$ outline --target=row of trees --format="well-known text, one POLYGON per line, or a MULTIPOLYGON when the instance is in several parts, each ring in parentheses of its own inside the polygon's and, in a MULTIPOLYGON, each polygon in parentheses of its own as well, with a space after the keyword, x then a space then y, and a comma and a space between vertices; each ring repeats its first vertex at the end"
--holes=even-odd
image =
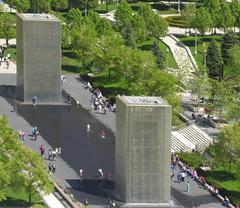
POLYGON ((127 46, 131 46, 135 47, 136 43, 142 42, 148 39, 154 38, 158 40, 160 37, 166 35, 168 27, 167 22, 159 15, 155 13, 154 12, 152 8, 149 4, 144 4, 140 5, 140 10, 136 13, 132 10, 129 4, 124 0, 122 0, 121 3, 117 9, 115 13, 116 25, 117 29, 123 36, 126 41, 127 46))
POLYGON ((73 7, 74 7, 82 9, 88 8, 86 9, 92 9, 96 8, 98 4, 98 0, 4 0, 5 4, 6 3, 11 7, 15 9, 19 12, 26 12, 30 11, 36 13, 42 13, 42 12, 46 13, 50 11, 51 9, 57 11, 66 10, 73 7))
POLYGON ((46 166, 43 161, 41 157, 28 148, 23 145, 18 139, 18 135, 9 127, 6 117, 0 117, 0 188, 1 186, 0 195, 0 200, 4 200, 6 197, 7 189, 16 189, 24 187, 29 195, 29 204, 31 204, 31 199, 33 194, 36 194, 38 190, 49 192, 53 190, 53 186, 51 181, 49 179, 46 166))
POLYGON ((217 0, 204 0, 201 2, 201 6, 197 8, 195 4, 191 4, 185 7, 183 11, 182 12, 183 17, 186 23, 189 28, 196 28, 202 36, 203 35, 209 30, 212 30, 213 33, 216 33, 216 28, 224 29, 224 31, 226 31, 230 28, 235 27, 240 27, 240 4, 238 0, 234 0, 230 3, 224 0, 225 1, 217 0))
POLYGON ((207 49, 206 58, 206 63, 207 67, 209 70, 209 75, 216 78, 218 76, 219 80, 223 80, 225 78, 224 75, 224 67, 230 64, 234 66, 231 67, 235 68, 235 71, 239 70, 240 64, 236 57, 239 53, 238 51, 239 47, 239 41, 237 36, 232 32, 229 32, 224 35, 223 40, 221 44, 217 43, 215 40, 211 41, 207 49))

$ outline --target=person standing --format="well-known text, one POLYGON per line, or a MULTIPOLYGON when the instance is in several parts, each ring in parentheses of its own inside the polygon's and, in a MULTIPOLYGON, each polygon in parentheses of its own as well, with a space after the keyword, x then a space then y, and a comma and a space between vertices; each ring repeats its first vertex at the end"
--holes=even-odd
POLYGON ((187 181, 186 188, 186 192, 189 193, 190 191, 190 186, 189 181, 187 181))
POLYGON ((45 151, 45 148, 43 144, 40 146, 40 152, 41 156, 44 155, 45 151))

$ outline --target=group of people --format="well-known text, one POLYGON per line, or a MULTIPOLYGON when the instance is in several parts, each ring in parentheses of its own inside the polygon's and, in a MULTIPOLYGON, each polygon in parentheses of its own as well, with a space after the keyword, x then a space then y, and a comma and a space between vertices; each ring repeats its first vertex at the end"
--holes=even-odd
POLYGON ((107 110, 114 112, 116 111, 116 103, 112 104, 109 99, 103 96, 101 92, 98 88, 94 90, 90 82, 85 82, 83 85, 84 88, 89 90, 92 94, 92 96, 90 101, 90 105, 93 110, 94 110, 98 113, 106 114, 107 110))
POLYGON ((48 154, 48 160, 55 161, 56 161, 57 157, 60 157, 61 155, 61 147, 60 147, 53 149, 49 149, 48 154))
POLYGON ((32 130, 32 135, 36 141, 37 139, 37 138, 39 135, 38 127, 34 126, 36 127, 32 127, 31 132, 32 130))
POLYGON ((0 50, 0 67, 2 63, 5 62, 6 64, 7 70, 9 68, 11 57, 10 53, 9 53, 6 55, 4 55, 4 50, 6 49, 1 47, 0 50))
POLYGON ((49 169, 49 173, 55 173, 56 169, 56 162, 57 158, 61 156, 61 147, 60 147, 53 149, 49 149, 48 152, 48 160, 52 161, 50 162, 48 167, 49 169))
MULTIPOLYGON (((180 172, 177 175, 177 179, 179 183, 184 181, 185 178, 188 177, 192 178, 195 181, 205 189, 209 191, 212 195, 217 196, 219 193, 218 189, 212 185, 207 184, 205 177, 198 175, 197 171, 193 168, 181 162, 179 156, 173 153, 172 152, 171 159, 171 166, 173 170, 172 170, 171 174, 171 178, 175 177, 174 176, 174 170, 177 164, 180 168, 180 172)), ((227 207, 230 203, 230 201, 226 195, 224 198, 223 205, 227 207)), ((186 188, 186 192, 190 192, 190 185, 189 181, 187 181, 186 188)), ((239 208, 238 204, 236 207, 239 208)))

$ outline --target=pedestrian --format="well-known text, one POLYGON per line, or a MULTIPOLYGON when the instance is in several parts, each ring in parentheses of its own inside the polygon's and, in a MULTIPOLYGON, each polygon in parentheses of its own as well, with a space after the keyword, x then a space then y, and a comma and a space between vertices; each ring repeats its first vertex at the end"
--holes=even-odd
POLYGON ((84 199, 84 205, 87 206, 89 205, 88 201, 86 200, 88 199, 84 199))
POLYGON ((40 152, 41 156, 44 155, 45 151, 45 148, 43 144, 40 146, 40 152))
POLYGON ((189 181, 187 181, 186 188, 186 192, 189 193, 190 191, 190 186, 189 181))
POLYGON ((89 133, 90 129, 90 124, 87 124, 87 130, 89 133))
POLYGON ((103 173, 102 169, 98 169, 98 174, 99 172, 98 179, 98 183, 101 184, 102 184, 103 178, 103 173))
POLYGON ((226 195, 224 198, 223 204, 226 208, 227 206, 228 208, 230 201, 226 195))
POLYGON ((37 96, 33 96, 32 98, 32 102, 33 106, 35 106, 37 102, 37 96))
POLYGON ((56 169, 56 165, 54 161, 52 164, 52 172, 55 173, 56 169))
POLYGON ((10 61, 8 60, 6 60, 6 65, 7 69, 9 69, 10 61))
POLYGON ((80 181, 84 180, 83 179, 83 169, 80 169, 79 172, 80 181))
POLYGON ((60 158, 61 154, 61 147, 59 147, 58 150, 58 155, 60 158))
POLYGON ((171 180, 173 178, 175 174, 173 170, 171 172, 171 180))
POLYGON ((50 148, 48 151, 48 160, 52 160, 52 150, 50 148))
POLYGON ((70 105, 71 101, 71 94, 68 94, 67 97, 67 103, 69 103, 70 105))

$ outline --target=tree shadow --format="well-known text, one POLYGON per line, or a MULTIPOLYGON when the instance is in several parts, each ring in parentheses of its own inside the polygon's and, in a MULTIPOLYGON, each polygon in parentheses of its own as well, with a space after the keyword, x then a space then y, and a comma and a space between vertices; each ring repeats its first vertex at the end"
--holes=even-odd
POLYGON ((70 72, 79 73, 81 71, 81 67, 80 66, 68 65, 62 65, 62 70, 70 72))

